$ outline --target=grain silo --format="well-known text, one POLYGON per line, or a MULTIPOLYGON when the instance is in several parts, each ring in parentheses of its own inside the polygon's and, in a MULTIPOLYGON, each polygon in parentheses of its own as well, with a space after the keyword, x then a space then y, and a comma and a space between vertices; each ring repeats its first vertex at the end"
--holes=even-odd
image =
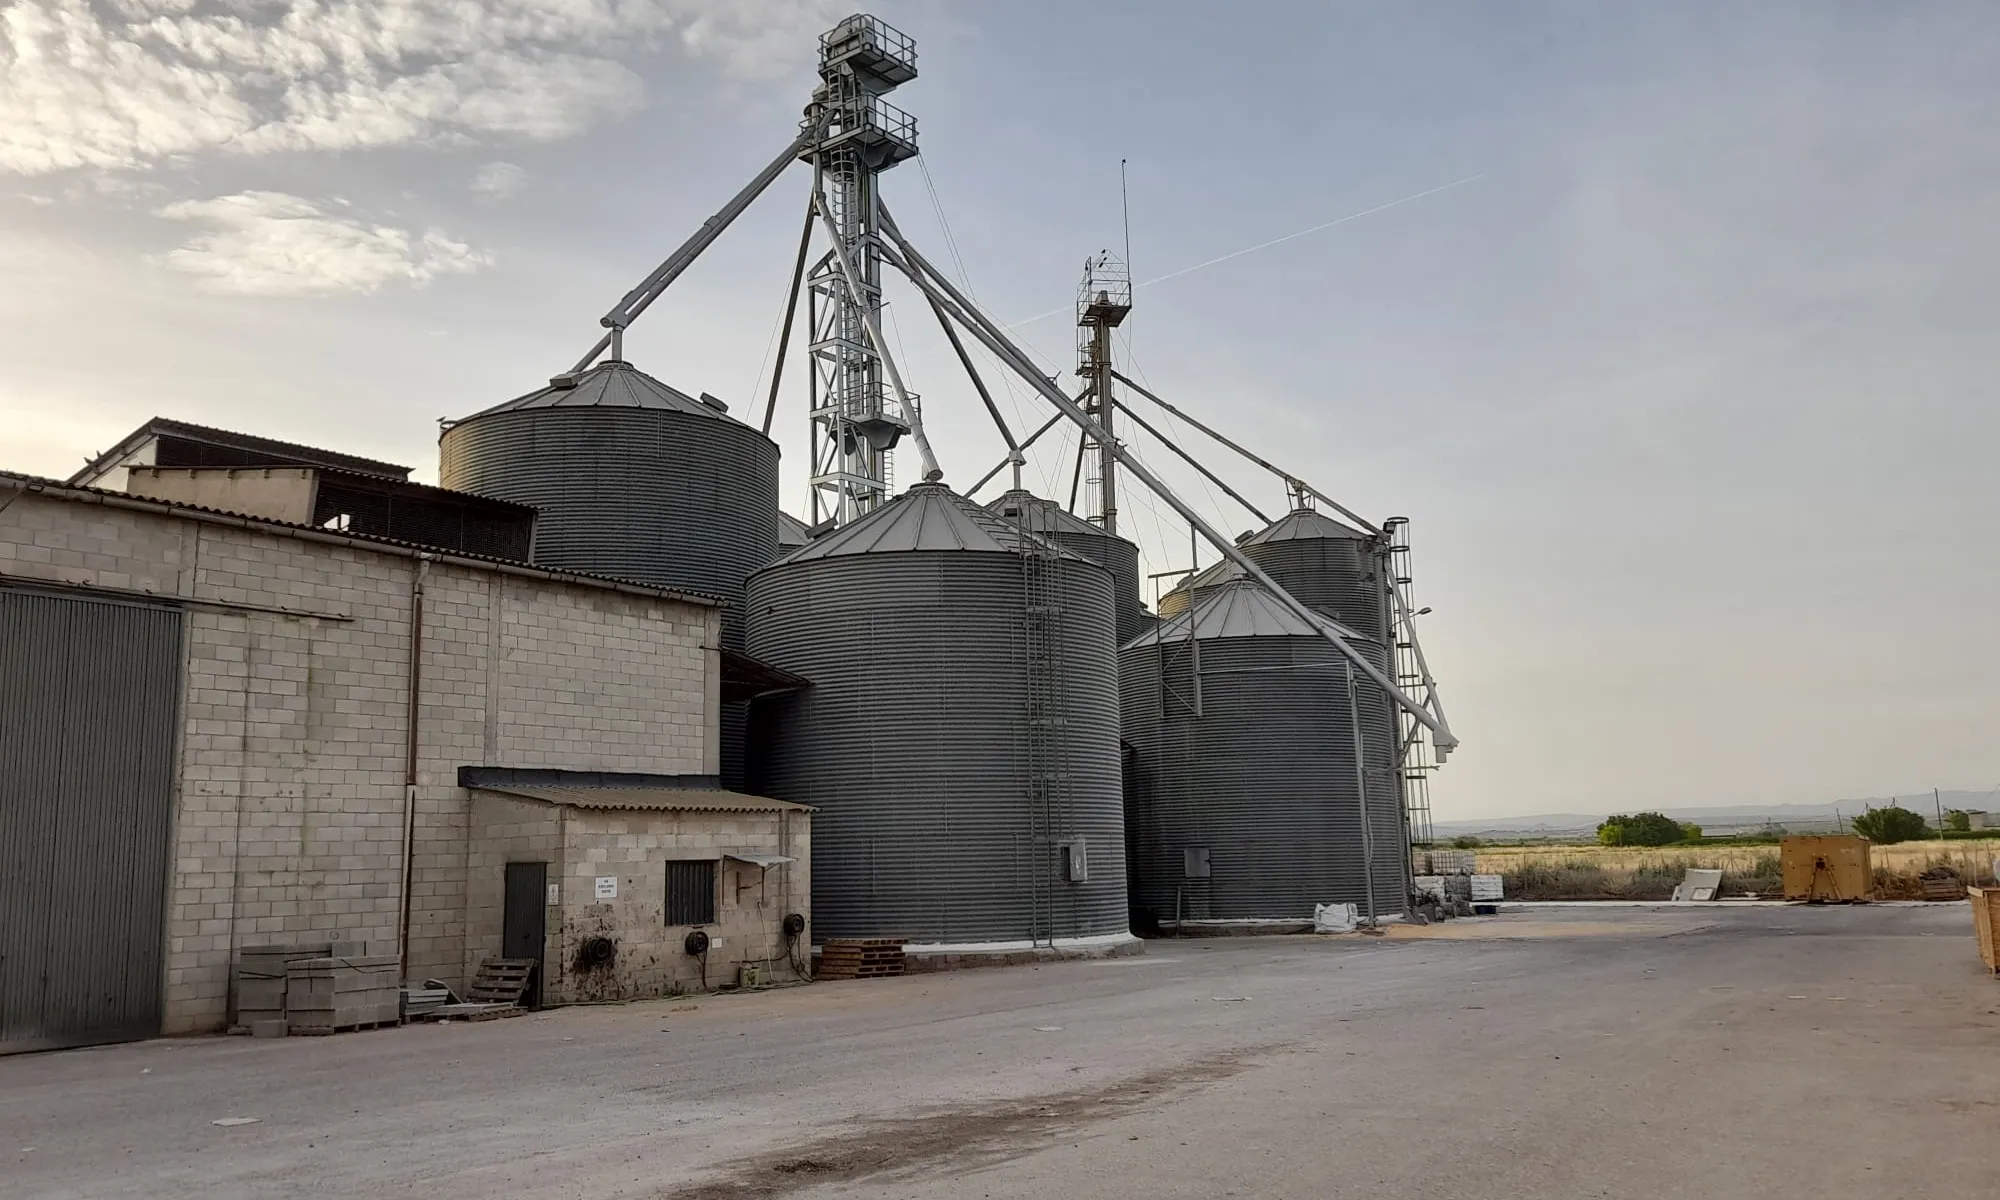
POLYGON ((749 648, 759 658, 812 679, 811 687, 758 703, 754 785, 760 793, 817 806, 813 842, 814 930, 818 938, 895 937, 932 945, 1128 940, 1111 575, 937 484, 920 484, 876 511, 817 539, 750 577, 749 648))
MULTIPOLYGON (((538 510, 533 553, 534 562, 722 596, 730 602, 723 612, 723 647, 740 651, 744 641, 743 602, 746 576, 778 555, 778 448, 767 436, 727 415, 726 404, 708 397, 692 398, 620 360, 609 360, 574 375, 558 376, 551 385, 449 424, 440 438, 441 482, 445 488, 527 504, 538 510)), ((726 786, 741 784, 744 707, 727 704, 722 713, 722 773, 726 786)))
POLYGON ((810 541, 810 529, 803 521, 781 510, 778 514, 778 530, 777 535, 778 553, 783 554, 806 544, 810 541))
MULTIPOLYGON (((1391 741, 1392 711, 1383 692, 1357 670, 1358 721, 1349 697, 1347 659, 1322 636, 1253 581, 1239 579, 1121 648, 1121 728, 1132 753, 1128 768, 1127 821, 1136 926, 1180 920, 1311 919, 1315 903, 1353 902, 1367 913, 1370 880, 1377 914, 1401 913, 1407 900, 1407 856, 1391 741)), ((1371 662, 1384 667, 1387 657, 1381 644, 1336 626, 1371 662)))
POLYGON ((1100 526, 1069 512, 1051 500, 1040 498, 1023 489, 1011 490, 987 505, 988 510, 1012 523, 1025 523, 1030 531, 1105 568, 1112 575, 1117 618, 1117 642, 1121 645, 1143 632, 1151 623, 1140 596, 1137 546, 1129 540, 1105 532, 1100 526))
POLYGON ((1211 595, 1218 589, 1244 577, 1242 569, 1229 559, 1223 559, 1183 580, 1161 596, 1158 603, 1159 618, 1163 621, 1182 614, 1188 609, 1191 595, 1197 602, 1211 595))
POLYGON ((1296 599, 1373 639, 1386 641, 1388 612, 1386 587, 1376 538, 1312 509, 1299 507, 1239 543, 1242 552, 1296 599))

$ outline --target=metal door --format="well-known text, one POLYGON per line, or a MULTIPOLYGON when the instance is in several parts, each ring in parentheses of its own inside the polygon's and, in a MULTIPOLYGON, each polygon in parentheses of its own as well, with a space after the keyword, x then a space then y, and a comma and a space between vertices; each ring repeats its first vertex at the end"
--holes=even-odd
POLYGON ((0 1054, 144 1038, 161 1031, 163 918, 167 885, 176 721, 182 656, 181 615, 175 609, 16 590, 0 590, 0 1054))
POLYGON ((530 976, 525 999, 529 1007, 538 1007, 542 989, 542 963, 545 943, 546 893, 547 862, 507 862, 505 866, 505 885, 503 907, 502 957, 512 959, 532 959, 538 964, 530 976))

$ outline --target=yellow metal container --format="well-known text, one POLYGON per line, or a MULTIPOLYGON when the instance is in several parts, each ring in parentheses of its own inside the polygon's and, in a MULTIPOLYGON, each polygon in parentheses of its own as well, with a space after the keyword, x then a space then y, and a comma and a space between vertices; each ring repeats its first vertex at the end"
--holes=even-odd
POLYGON ((1843 902, 1864 901, 1872 898, 1873 884, 1869 840, 1856 835, 1789 836, 1781 842, 1781 869, 1785 899, 1821 902, 1843 902))
POLYGON ((2000 887, 1990 888, 1970 888, 1969 894, 1974 916, 1975 930, 1982 959, 1989 970, 2000 973, 2000 887))

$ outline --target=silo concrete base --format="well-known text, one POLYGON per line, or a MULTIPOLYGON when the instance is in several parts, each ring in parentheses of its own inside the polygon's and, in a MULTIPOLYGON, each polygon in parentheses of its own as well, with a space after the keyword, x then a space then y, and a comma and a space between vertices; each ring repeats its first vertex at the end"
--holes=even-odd
POLYGON ((1050 962, 1132 957, 1145 954, 1145 942, 1128 933, 1084 938, 1058 939, 1051 945, 1033 945, 1029 943, 1006 943, 905 945, 905 973, 910 974, 990 967, 1016 966, 1050 962))

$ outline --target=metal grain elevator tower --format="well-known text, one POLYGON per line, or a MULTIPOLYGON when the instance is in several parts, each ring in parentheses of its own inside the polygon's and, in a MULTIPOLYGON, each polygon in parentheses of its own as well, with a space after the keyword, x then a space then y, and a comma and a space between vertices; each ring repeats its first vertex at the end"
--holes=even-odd
POLYGON ((882 98, 917 75, 914 40, 873 17, 857 13, 821 36, 820 84, 806 110, 801 129, 817 134, 800 157, 813 165, 815 205, 833 246, 806 277, 811 368, 809 410, 813 459, 810 478, 812 523, 844 524, 881 506, 892 487, 889 452, 910 429, 916 398, 906 392, 893 362, 880 349, 882 290, 880 175, 917 152, 915 119, 882 98))

